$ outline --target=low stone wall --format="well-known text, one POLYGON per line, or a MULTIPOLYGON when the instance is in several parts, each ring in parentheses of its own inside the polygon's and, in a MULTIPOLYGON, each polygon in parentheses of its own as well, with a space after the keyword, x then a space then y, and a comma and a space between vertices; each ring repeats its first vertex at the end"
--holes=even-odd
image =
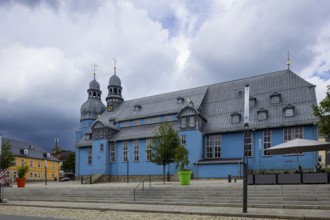
POLYGON ((257 184, 255 185, 261 184, 259 185, 268 184, 330 184, 330 173, 297 173, 293 174, 258 174, 248 175, 248 184, 252 185, 257 184))
MULTIPOLYGON (((111 182, 127 182, 127 176, 118 176, 106 175, 102 175, 96 180, 94 180, 92 176, 84 176, 76 177, 76 179, 80 179, 82 184, 100 183, 111 182)), ((129 179, 129 182, 140 182, 144 177, 145 179, 145 181, 149 181, 149 177, 144 175, 130 175, 128 179, 129 179)), ((163 181, 163 176, 161 175, 151 175, 151 181, 154 182, 158 182, 163 181)), ((179 180, 179 178, 177 174, 175 175, 170 175, 169 177, 169 181, 172 182, 178 182, 179 180)), ((167 174, 165 177, 167 182, 167 174)))

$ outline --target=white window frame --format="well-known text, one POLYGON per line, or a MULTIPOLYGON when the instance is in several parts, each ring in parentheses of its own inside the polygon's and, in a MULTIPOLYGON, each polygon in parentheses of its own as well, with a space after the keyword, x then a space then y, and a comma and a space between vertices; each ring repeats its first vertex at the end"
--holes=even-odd
POLYGON ((134 140, 133 143, 133 147, 134 145, 133 149, 134 157, 134 161, 139 161, 139 140, 134 140))
POLYGON ((92 157, 92 147, 88 147, 88 162, 87 160, 88 165, 92 165, 93 160, 92 157))
POLYGON ((116 149, 115 142, 110 142, 110 162, 112 163, 116 162, 116 149))
POLYGON ((128 160, 128 141, 124 141, 123 144, 123 149, 122 147, 123 151, 122 160, 123 162, 127 162, 128 160))
POLYGON ((263 155, 266 156, 270 156, 270 153, 266 150, 272 147, 272 130, 270 129, 265 129, 263 132, 263 155))
POLYGON ((151 153, 152 149, 151 147, 152 143, 152 139, 147 139, 146 142, 146 161, 151 161, 151 153))
POLYGON ((186 135, 181 135, 181 143, 182 145, 186 145, 187 141, 187 139, 186 135))

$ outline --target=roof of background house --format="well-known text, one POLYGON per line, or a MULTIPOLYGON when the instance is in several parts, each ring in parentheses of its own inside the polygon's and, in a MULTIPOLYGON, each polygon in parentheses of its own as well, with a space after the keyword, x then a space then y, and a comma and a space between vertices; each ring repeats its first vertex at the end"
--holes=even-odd
POLYGON ((75 152, 67 150, 66 150, 62 150, 59 152, 51 154, 56 158, 61 161, 63 161, 71 154, 75 152))
POLYGON ((18 140, 11 139, 7 138, 3 138, 3 141, 1 142, 6 143, 8 140, 11 145, 11 149, 13 153, 17 156, 22 157, 37 159, 45 160, 58 161, 55 157, 50 154, 50 156, 49 158, 45 157, 45 154, 50 153, 41 147, 30 143, 18 140), (28 150, 28 154, 26 156, 22 150, 24 151, 25 148, 26 149, 28 150))

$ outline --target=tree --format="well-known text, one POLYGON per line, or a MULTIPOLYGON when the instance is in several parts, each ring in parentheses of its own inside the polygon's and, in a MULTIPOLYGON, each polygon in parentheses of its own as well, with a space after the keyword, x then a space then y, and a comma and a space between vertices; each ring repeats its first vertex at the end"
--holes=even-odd
POLYGON ((75 154, 74 152, 70 154, 69 154, 65 160, 64 160, 62 165, 61 168, 64 172, 72 172, 74 175, 75 171, 75 154))
POLYGON ((14 162, 15 160, 15 155, 11 150, 11 145, 8 140, 7 142, 2 144, 2 148, 1 165, 1 169, 7 169, 15 164, 14 162))
POLYGON ((320 133, 326 136, 326 137, 330 137, 330 85, 328 85, 327 88, 326 97, 320 102, 319 106, 315 105, 313 105, 313 114, 320 119, 318 126, 320 130, 320 133))
POLYGON ((175 150, 179 145, 180 147, 180 139, 178 134, 168 122, 164 122, 166 123, 161 124, 159 128, 155 131, 155 136, 152 140, 151 149, 151 160, 152 162, 163 166, 163 182, 165 185, 165 166, 174 161, 175 150))

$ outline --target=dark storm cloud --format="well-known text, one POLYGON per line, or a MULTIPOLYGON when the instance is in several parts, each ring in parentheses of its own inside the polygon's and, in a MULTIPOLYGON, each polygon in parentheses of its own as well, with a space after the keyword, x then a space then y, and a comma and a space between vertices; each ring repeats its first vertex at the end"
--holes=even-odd
POLYGON ((74 149, 74 132, 79 126, 79 116, 72 114, 69 115, 56 109, 46 108, 42 108, 39 106, 32 106, 27 103, 15 105, 14 109, 11 105, 2 105, 0 108, 2 114, 0 114, 0 132, 3 136, 24 141, 31 142, 50 150, 54 147, 54 138, 60 138, 60 146, 67 149, 74 149))
POLYGON ((46 6, 51 8, 55 10, 57 10, 59 6, 60 2, 59 0, 1 0, 0 3, 0 7, 3 6, 11 6, 17 4, 19 4, 30 8, 33 9, 40 6, 46 6))

